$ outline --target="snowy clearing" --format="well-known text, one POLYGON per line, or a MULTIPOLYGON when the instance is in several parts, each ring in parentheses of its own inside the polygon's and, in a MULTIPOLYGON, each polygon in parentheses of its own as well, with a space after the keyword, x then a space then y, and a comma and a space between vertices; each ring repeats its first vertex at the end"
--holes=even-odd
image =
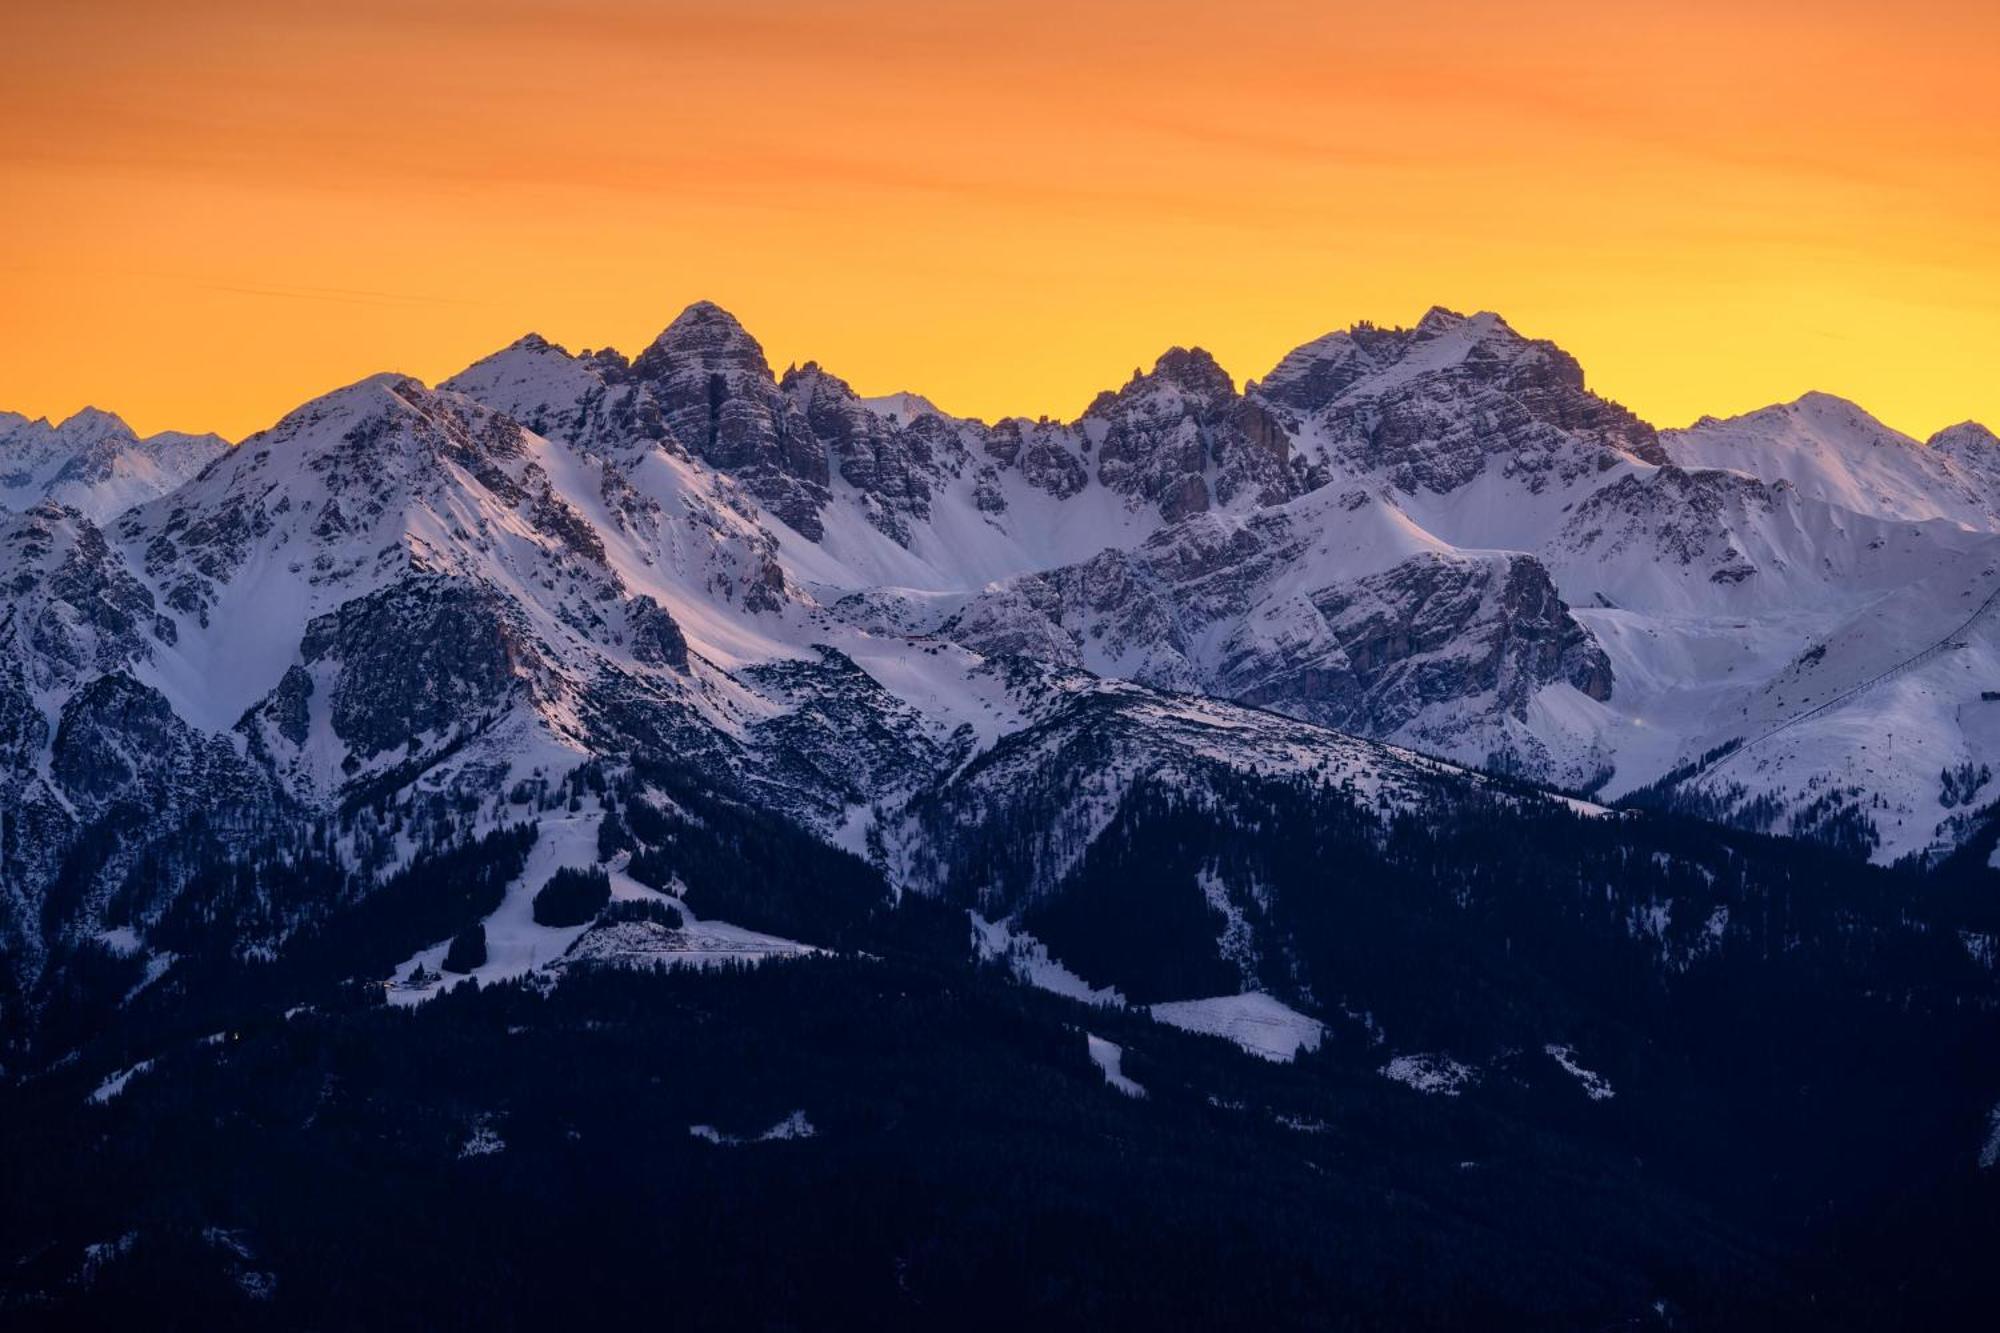
POLYGON ((1160 1003, 1150 1006, 1149 1015, 1156 1021, 1189 1032, 1225 1038, 1250 1054, 1283 1064, 1294 1060, 1300 1051, 1318 1050, 1325 1025, 1263 992, 1248 992, 1238 995, 1160 1003))

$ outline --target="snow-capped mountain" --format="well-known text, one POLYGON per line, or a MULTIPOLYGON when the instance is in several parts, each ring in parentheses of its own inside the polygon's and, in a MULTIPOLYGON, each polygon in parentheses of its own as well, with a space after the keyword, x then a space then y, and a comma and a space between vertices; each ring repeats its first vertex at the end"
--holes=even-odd
MULTIPOLYGON (((437 387, 380 375, 316 399, 232 450, 209 437, 138 440, 114 418, 88 413, 58 427, 7 420, 26 508, 9 518, 0 690, 13 825, 5 869, 10 937, 31 958, 59 939, 156 922, 197 870, 159 851, 194 824, 218 855, 279 857, 332 821, 426 792, 503 817, 508 794, 589 763, 660 756, 871 860, 908 888, 966 892, 968 829, 1023 826, 1019 793, 1089 789, 1091 800, 1043 802, 1023 888, 969 890, 1011 904, 1080 855, 1132 776, 1198 752, 1205 767, 1364 772, 1371 790, 1448 771, 1351 735, 1612 796, 1638 791, 1755 827, 1827 838, 1884 860, 1960 843, 1979 826, 2000 687, 2000 524, 1990 503, 1995 444, 1970 423, 1921 445, 1825 397, 1665 435, 1588 390, 1575 360, 1487 315, 1432 310, 1411 330, 1360 327, 1309 342, 1241 391, 1206 352, 1175 348, 1069 422, 955 419, 912 393, 871 400, 816 363, 774 374, 756 340, 719 306, 692 305, 635 359, 523 338, 437 387), (118 886, 143 862, 153 882, 142 902, 118 886)), ((405 861, 414 833, 350 850, 371 876, 405 861)))
POLYGON ((21 510, 45 498, 73 507, 99 522, 132 506, 175 489, 225 452, 229 444, 218 436, 164 432, 142 439, 117 415, 87 407, 59 424, 0 411, 0 508, 21 510))

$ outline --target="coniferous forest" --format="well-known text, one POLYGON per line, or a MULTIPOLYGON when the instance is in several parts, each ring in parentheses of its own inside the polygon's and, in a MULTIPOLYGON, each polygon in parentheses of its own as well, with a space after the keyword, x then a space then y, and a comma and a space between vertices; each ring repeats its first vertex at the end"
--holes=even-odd
MULTIPOLYGON (((1984 1308, 2000 1193, 1978 1163, 1996 1093, 1995 979, 1962 942, 2000 930, 1987 871, 1891 872, 1821 848, 1652 814, 1586 818, 1494 785, 1486 806, 1416 807, 1377 829, 1346 794, 1309 782, 1217 771, 1200 784, 1140 783, 1071 874, 1023 918, 1058 957, 1131 1003, 1095 1008, 1024 986, 968 947, 970 904, 910 895, 811 919, 772 901, 772 918, 827 951, 791 962, 674 972, 592 967, 482 987, 475 979, 413 1010, 388 1005, 376 976, 414 940, 463 936, 532 844, 524 834, 489 835, 418 860, 389 887, 331 915, 277 959, 195 954, 119 1008, 89 997, 130 981, 72 968, 68 1034, 80 1053, 0 1095, 0 1245, 26 1258, 3 1281, 10 1327, 507 1328, 641 1319, 699 1327, 1607 1327, 1638 1309, 1667 1327, 1962 1325, 1984 1308), (1241 989, 1310 998, 1330 1020, 1321 1046, 1284 1065, 1145 1018, 1152 1000, 1241 989), (1427 1096, 1383 1075, 1382 1031, 1478 1071, 1465 1095, 1427 1096), (1139 1097, 1114 1089, 1087 1050, 1086 1034, 1116 1043, 1139 1097), (1545 1052, 1558 1043, 1616 1091, 1598 1099, 1545 1052), (1259 886, 1242 910, 1203 892, 1202 880, 1259 886), (134 1070, 113 1097, 92 1098, 110 1073, 134 1070)), ((686 884, 689 903, 751 894, 752 873, 725 889, 730 849, 799 883, 867 884, 867 866, 811 839, 777 844, 720 798, 668 819, 624 790, 578 782, 582 802, 618 819, 603 848, 686 884)), ((611 904, 604 923, 678 929, 681 915, 667 902, 611 904)), ((567 875, 541 896, 593 897, 600 873, 567 875)))

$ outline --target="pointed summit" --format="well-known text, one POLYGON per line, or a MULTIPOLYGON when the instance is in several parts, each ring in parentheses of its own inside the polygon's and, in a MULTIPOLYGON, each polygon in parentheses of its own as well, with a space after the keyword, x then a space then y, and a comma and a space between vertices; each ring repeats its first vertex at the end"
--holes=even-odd
POLYGON ((538 332, 530 331, 514 341, 503 351, 514 351, 534 353, 552 352, 563 355, 567 355, 566 349, 546 338, 538 332))
POLYGON ((640 357, 640 363, 683 358, 696 360, 712 368, 737 366, 747 369, 753 366, 767 376, 771 375, 762 347, 732 314, 713 302, 702 300, 689 305, 669 324, 640 357))
POLYGON ((78 447, 85 447, 110 438, 137 439, 136 432, 117 414, 92 406, 86 406, 61 422, 55 429, 61 436, 78 447))
POLYGON ((1418 332, 1433 334, 1442 333, 1461 326, 1468 322, 1468 316, 1440 305, 1434 305, 1427 310, 1415 327, 1418 332))

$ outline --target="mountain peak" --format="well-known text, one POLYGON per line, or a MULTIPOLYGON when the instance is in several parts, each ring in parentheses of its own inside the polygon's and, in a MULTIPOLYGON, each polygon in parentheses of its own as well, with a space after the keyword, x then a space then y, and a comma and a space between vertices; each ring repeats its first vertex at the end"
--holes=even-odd
POLYGON ((1461 327, 1468 322, 1468 316, 1441 305, 1434 305, 1428 309, 1415 326, 1419 332, 1438 333, 1461 327))
POLYGON ((1831 443, 1843 443, 1848 447, 1890 445, 1917 447, 1919 442, 1885 424, 1854 401, 1824 391, 1810 390, 1791 401, 1746 414, 1735 421, 1750 421, 1774 418, 1791 418, 1831 443))
POLYGON ((529 331, 501 350, 505 352, 518 352, 540 353, 551 352, 561 355, 568 355, 567 350, 559 344, 553 342, 537 332, 529 331))
POLYGON ((1156 361, 1152 374, 1154 378, 1165 381, 1190 392, 1209 397, 1233 395, 1235 388, 1234 381, 1209 352, 1199 347, 1185 348, 1176 346, 1163 353, 1156 361))
POLYGON ((2000 436, 1982 423, 1972 420, 1967 420, 1937 431, 1927 443, 1934 448, 1957 449, 2000 450, 2000 436))
POLYGON ((1782 405, 1788 409, 1801 412, 1865 413, 1858 403, 1828 392, 1815 389, 1806 391, 1790 402, 1782 405))
POLYGON ((711 301, 701 300, 688 305, 652 343, 648 351, 708 356, 717 353, 753 353, 762 360, 762 348, 731 313, 711 301))
POLYGON ((137 439, 136 432, 117 414, 92 406, 86 406, 62 421, 55 429, 63 436, 79 444, 90 444, 114 437, 137 439))
POLYGON ((776 383, 761 346, 733 315, 714 303, 704 300, 688 305, 633 362, 633 369, 644 377, 680 376, 692 368, 706 374, 721 373, 737 380, 744 376, 776 383))

